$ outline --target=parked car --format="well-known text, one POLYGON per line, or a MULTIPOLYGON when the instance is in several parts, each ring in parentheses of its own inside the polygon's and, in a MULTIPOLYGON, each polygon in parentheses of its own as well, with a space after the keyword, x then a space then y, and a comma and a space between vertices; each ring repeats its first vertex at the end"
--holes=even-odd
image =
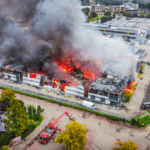
POLYGON ((143 102, 141 106, 142 109, 150 109, 150 102, 143 102))

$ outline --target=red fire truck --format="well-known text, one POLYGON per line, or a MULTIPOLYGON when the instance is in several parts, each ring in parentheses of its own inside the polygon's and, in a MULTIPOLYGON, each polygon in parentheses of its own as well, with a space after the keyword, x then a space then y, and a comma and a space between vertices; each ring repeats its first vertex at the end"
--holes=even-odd
POLYGON ((53 139, 54 141, 54 137, 53 136, 56 132, 56 130, 63 131, 61 129, 57 129, 59 128, 55 126, 55 122, 56 124, 59 120, 60 119, 65 115, 67 115, 71 121, 72 119, 73 121, 73 117, 72 116, 68 116, 70 115, 66 112, 64 112, 61 116, 57 118, 54 122, 47 126, 46 127, 46 131, 41 133, 40 135, 38 134, 40 136, 40 140, 39 140, 41 144, 45 144, 49 141, 47 140, 53 139))

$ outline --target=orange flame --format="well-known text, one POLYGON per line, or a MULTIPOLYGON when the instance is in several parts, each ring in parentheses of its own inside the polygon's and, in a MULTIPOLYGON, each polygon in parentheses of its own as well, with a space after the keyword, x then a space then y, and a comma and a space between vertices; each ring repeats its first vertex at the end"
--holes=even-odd
POLYGON ((8 69, 9 67, 10 66, 5 66, 5 69, 8 69))
POLYGON ((133 91, 133 86, 134 86, 138 83, 135 81, 133 81, 130 86, 128 84, 125 90, 124 88, 125 93, 126 92, 133 93, 134 89, 133 91))
POLYGON ((62 83, 61 88, 61 90, 65 92, 65 85, 66 87, 65 83, 62 83))
POLYGON ((30 78, 32 78, 36 79, 37 75, 33 73, 30 73, 30 78))
POLYGON ((53 88, 59 87, 58 86, 56 83, 59 81, 56 79, 55 78, 53 84, 53 88))

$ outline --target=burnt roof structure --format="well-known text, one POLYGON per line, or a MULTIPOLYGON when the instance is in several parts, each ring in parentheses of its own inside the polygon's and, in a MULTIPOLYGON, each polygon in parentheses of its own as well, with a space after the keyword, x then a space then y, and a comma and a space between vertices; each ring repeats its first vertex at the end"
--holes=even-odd
POLYGON ((105 91, 111 93, 120 94, 118 93, 123 92, 126 87, 128 82, 132 82, 133 81, 133 77, 129 76, 131 77, 124 77, 123 79, 119 79, 119 77, 117 76, 115 76, 111 74, 109 74, 105 71, 102 75, 91 84, 89 88, 91 88, 95 90, 100 90, 105 91))

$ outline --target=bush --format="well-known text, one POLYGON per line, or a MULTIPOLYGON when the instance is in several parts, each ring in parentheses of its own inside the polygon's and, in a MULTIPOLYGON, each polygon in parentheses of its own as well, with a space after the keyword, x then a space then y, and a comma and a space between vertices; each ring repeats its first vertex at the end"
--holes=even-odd
POLYGON ((141 67, 142 72, 145 68, 147 66, 145 64, 141 64, 140 69, 141 67))
POLYGON ((130 99, 133 95, 133 93, 127 92, 124 93, 125 98, 125 102, 129 102, 130 99))
POLYGON ((5 145, 1 147, 1 150, 9 150, 9 148, 5 145))
POLYGON ((141 78, 142 76, 139 72, 138 74, 138 78, 141 78))
POLYGON ((148 125, 149 123, 150 125, 150 116, 148 114, 144 113, 142 115, 135 117, 137 118, 131 119, 133 120, 132 123, 138 127, 144 127, 148 125), (142 117, 143 115, 144 117, 142 117), (144 116, 144 115, 145 115, 146 116, 144 116))

